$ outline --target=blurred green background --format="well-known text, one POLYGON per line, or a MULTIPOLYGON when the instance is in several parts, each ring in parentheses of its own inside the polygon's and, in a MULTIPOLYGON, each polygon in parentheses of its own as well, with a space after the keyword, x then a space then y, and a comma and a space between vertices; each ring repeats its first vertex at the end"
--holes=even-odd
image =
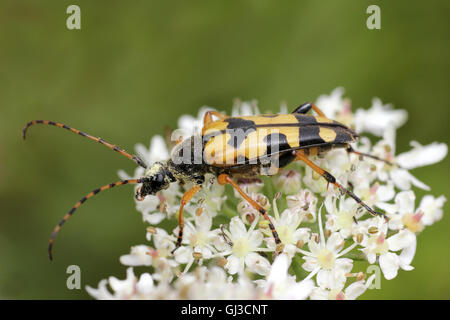
MULTIPOLYGON (((133 163, 96 144, 56 128, 37 126, 32 128, 26 142, 21 141, 20 130, 28 120, 47 119, 63 122, 117 144, 132 152, 137 142, 148 143, 153 135, 162 133, 166 125, 174 127, 181 114, 195 114, 204 104, 230 112, 233 98, 258 99, 261 110, 277 108, 282 100, 291 108, 342 85, 355 107, 369 108, 373 95, 409 111, 409 122, 398 132, 398 152, 409 150, 408 142, 413 139, 425 144, 435 141, 449 142, 450 19, 450 1, 370 1, 165 1, 38 1, 2 0, 0 11, 0 298, 68 298, 72 299, 89 298, 84 290, 66 290, 66 266, 77 263, 82 269, 82 285, 97 286, 98 281, 110 275, 124 277, 126 268, 118 263, 119 256, 129 252, 129 246, 145 242, 145 232, 140 213, 135 211, 130 186, 110 191, 89 201, 65 227, 55 246, 55 262, 49 263, 47 256, 47 242, 54 225, 79 198, 96 187, 117 180, 117 169, 134 170, 133 163), (66 29, 66 9, 71 3, 81 6, 82 30, 66 29), (381 30, 368 30, 366 9, 371 3, 381 6, 381 30)), ((382 280, 382 290, 371 290, 363 298, 450 299, 450 253, 448 249, 450 220, 446 217, 420 234, 413 272, 401 272, 395 280, 382 280)), ((412 173, 432 187, 432 194, 449 196, 450 165, 447 159, 437 165, 418 169, 412 173)))

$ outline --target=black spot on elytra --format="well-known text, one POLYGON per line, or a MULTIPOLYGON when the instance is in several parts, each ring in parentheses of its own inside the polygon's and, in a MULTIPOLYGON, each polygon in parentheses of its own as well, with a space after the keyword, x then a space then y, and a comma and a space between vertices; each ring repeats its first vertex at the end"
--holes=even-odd
POLYGON ((245 140, 250 133, 256 131, 256 127, 249 127, 247 128, 238 128, 230 130, 227 130, 227 133, 230 134, 230 138, 227 143, 229 145, 235 149, 238 149, 245 140))
POLYGON ((278 161, 279 164, 278 165, 279 168, 283 168, 284 167, 293 161, 296 157, 296 156, 293 152, 289 151, 288 151, 281 154, 280 155, 278 161))
POLYGON ((320 126, 314 125, 308 125, 310 126, 305 126, 299 127, 300 145, 303 148, 309 146, 313 146, 326 144, 326 142, 321 138, 319 134, 320 130, 320 126))
POLYGON ((278 133, 273 133, 268 135, 263 139, 267 146, 267 149, 266 154, 269 155, 283 151, 291 148, 287 140, 287 139, 286 135, 278 133))
POLYGON ((236 117, 230 117, 223 121, 228 123, 227 127, 227 131, 231 136, 227 143, 237 150, 246 138, 251 132, 256 131, 256 127, 254 121, 248 120, 242 118, 236 117))
POLYGON ((252 128, 256 129, 254 121, 248 120, 242 118, 236 117, 231 117, 226 119, 223 121, 228 123, 227 128, 228 129, 235 129, 239 128, 243 129, 252 128))
POLYGON ((294 114, 300 126, 303 125, 312 125, 317 124, 316 118, 314 116, 310 115, 294 114))

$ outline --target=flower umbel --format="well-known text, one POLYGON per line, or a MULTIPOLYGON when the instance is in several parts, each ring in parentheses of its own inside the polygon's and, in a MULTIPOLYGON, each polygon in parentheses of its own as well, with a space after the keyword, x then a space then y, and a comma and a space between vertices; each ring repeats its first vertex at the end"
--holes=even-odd
MULTIPOLYGON (((412 140, 412 150, 396 155, 395 131, 407 121, 407 112, 382 103, 378 98, 373 99, 370 109, 352 111, 350 100, 343 97, 344 89, 338 88, 329 95, 321 95, 316 103, 328 117, 356 130, 362 137, 352 146, 356 150, 387 160, 389 163, 348 153, 344 149, 332 150, 321 156, 310 156, 312 161, 334 175, 338 181, 371 207, 385 213, 389 220, 371 216, 352 199, 344 196, 309 167, 295 162, 280 171, 278 175, 252 179, 239 179, 235 182, 256 202, 268 212, 270 223, 236 192, 217 183, 214 176, 207 176, 201 189, 184 208, 184 232, 180 247, 175 250, 178 232, 177 224, 181 198, 190 186, 174 182, 166 189, 136 202, 136 209, 141 213, 145 226, 147 243, 132 246, 130 253, 122 256, 119 261, 128 267, 125 281, 111 277, 100 282, 97 289, 87 287, 88 293, 97 299, 356 299, 371 287, 375 274, 367 278, 362 270, 353 270, 356 260, 365 260, 380 267, 385 279, 393 279, 405 271, 413 270, 412 264, 420 234, 442 218, 446 197, 427 194, 416 203, 415 187, 429 191, 430 187, 413 176, 409 170, 441 161, 447 155, 447 144, 435 142, 424 146, 412 140), (282 243, 281 254, 268 225, 274 226, 282 243), (381 138, 374 142, 363 136, 366 132, 381 138), (139 277, 135 275, 133 267, 147 268, 139 277)), ((148 164, 169 159, 171 151, 162 137, 154 136, 148 148, 138 143, 135 151, 148 164)), ((203 107, 196 118, 187 114, 180 118, 177 134, 172 135, 177 141, 200 132, 204 114, 213 108, 203 107)), ((244 102, 236 100, 231 115, 236 116, 254 115, 260 113, 256 101, 244 102)), ((124 179, 142 177, 144 168, 137 168, 131 176, 120 170, 119 175, 124 179)), ((283 105, 280 113, 287 113, 283 105)))

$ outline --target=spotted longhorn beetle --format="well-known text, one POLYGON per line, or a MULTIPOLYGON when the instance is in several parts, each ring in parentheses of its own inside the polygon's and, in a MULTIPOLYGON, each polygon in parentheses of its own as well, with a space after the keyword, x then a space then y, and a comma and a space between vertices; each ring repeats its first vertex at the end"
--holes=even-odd
POLYGON ((26 124, 22 132, 23 140, 27 130, 33 124, 44 124, 63 128, 104 145, 132 160, 145 169, 144 175, 140 178, 123 180, 108 184, 94 190, 85 196, 72 207, 54 229, 49 241, 48 252, 51 261, 54 240, 61 227, 85 201, 101 191, 121 185, 132 184, 141 184, 135 195, 137 200, 142 200, 148 195, 154 195, 160 191, 168 188, 170 183, 177 181, 183 184, 190 182, 194 184, 182 197, 178 215, 179 233, 174 251, 181 245, 184 225, 183 211, 185 206, 201 188, 207 174, 213 174, 221 185, 229 184, 253 207, 267 220, 279 253, 283 250, 283 245, 265 209, 242 190, 235 179, 240 178, 252 178, 262 174, 271 175, 275 174, 277 169, 284 167, 293 161, 300 160, 310 167, 328 182, 335 185, 343 195, 348 195, 371 214, 382 216, 387 220, 385 214, 374 211, 350 190, 338 183, 334 176, 312 162, 308 157, 322 154, 334 148, 345 148, 347 152, 376 159, 392 165, 389 161, 369 154, 356 151, 349 145, 359 137, 353 130, 338 122, 327 118, 317 106, 309 102, 301 105, 289 114, 272 114, 231 117, 215 111, 209 111, 204 114, 202 133, 191 136, 174 147, 169 160, 154 163, 149 167, 138 156, 130 154, 117 146, 61 123, 44 120, 35 120, 26 124), (305 114, 312 109, 316 112, 317 116, 305 114))

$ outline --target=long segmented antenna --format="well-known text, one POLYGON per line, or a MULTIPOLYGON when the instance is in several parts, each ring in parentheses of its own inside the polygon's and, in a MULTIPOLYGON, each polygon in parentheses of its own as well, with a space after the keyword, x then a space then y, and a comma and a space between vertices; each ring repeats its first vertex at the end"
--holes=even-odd
POLYGON ((395 166, 401 168, 398 164, 393 163, 387 160, 371 154, 365 153, 360 152, 355 150, 350 146, 349 145, 346 149, 347 152, 349 153, 353 153, 359 156, 371 158, 385 163, 391 166, 395 166))
POLYGON ((52 253, 52 249, 55 238, 60 230, 63 224, 72 216, 76 209, 80 207, 85 201, 95 195, 101 191, 112 188, 119 185, 134 184, 143 182, 146 179, 143 178, 139 179, 135 179, 121 180, 117 182, 105 185, 101 187, 94 190, 78 201, 67 213, 54 229, 51 235, 49 242, 48 251, 49 258, 52 262, 53 258, 52 253))
POLYGON ((35 120, 28 122, 25 126, 22 131, 22 136, 25 141, 27 129, 31 126, 35 124, 43 124, 50 125, 66 129, 72 132, 92 140, 97 142, 123 155, 137 163, 140 167, 147 168, 147 165, 137 156, 130 154, 124 150, 115 145, 109 143, 100 138, 95 137, 61 123, 45 120, 35 120))

